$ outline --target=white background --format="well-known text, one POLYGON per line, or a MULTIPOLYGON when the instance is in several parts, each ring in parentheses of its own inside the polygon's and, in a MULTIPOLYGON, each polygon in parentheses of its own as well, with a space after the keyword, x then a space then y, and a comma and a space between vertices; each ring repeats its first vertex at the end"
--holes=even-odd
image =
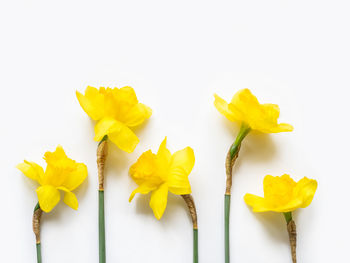
POLYGON ((228 101, 238 89, 250 88, 260 101, 280 104, 280 121, 294 124, 295 130, 291 133, 265 135, 252 133, 245 139, 234 174, 231 210, 231 262, 253 263, 260 262, 272 263, 291 262, 286 228, 283 216, 275 213, 253 214, 243 201, 243 195, 248 192, 262 195, 262 181, 265 174, 278 175, 288 173, 297 180, 305 176, 319 180, 319 186, 312 204, 308 208, 299 210, 295 215, 298 232, 298 262, 348 262, 349 236, 349 118, 350 56, 349 17, 350 5, 348 0, 216 0, 206 1, 182 0, 172 1, 160 0, 96 1, 0 0, 0 80, 1 144, 0 151, 1 173, 0 262, 36 262, 34 238, 31 228, 32 211, 37 199, 35 192, 36 185, 14 168, 26 158, 44 165, 43 154, 61 144, 70 158, 87 164, 90 176, 76 192, 80 206, 77 212, 61 203, 50 213, 43 216, 42 233, 43 262, 98 262, 96 144, 93 140, 93 123, 80 107, 75 96, 76 89, 83 92, 87 85, 117 87, 129 85, 135 88, 140 101, 154 109, 151 119, 135 131, 141 140, 134 153, 128 154, 111 145, 106 170, 106 223, 107 261, 128 263, 139 262, 192 262, 192 233, 190 219, 181 197, 171 195, 163 218, 157 222, 148 206, 149 196, 137 196, 130 205, 128 198, 135 185, 128 175, 128 168, 147 148, 156 151, 164 137, 168 135, 168 147, 173 152, 189 145, 195 149, 196 163, 190 178, 199 216, 199 245, 200 263, 224 262, 223 199, 225 184, 224 162, 226 153, 238 129, 217 112, 213 105, 213 93, 217 93, 228 101))

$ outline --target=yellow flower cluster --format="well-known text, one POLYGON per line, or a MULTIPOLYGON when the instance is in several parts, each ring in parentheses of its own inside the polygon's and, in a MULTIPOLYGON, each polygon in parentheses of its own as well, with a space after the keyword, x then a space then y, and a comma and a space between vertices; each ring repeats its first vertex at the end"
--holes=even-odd
POLYGON ((282 212, 290 212, 295 210, 298 208, 304 208, 308 206, 311 202, 313 198, 317 188, 317 180, 309 179, 305 177, 297 182, 295 182, 289 175, 285 174, 283 175, 274 177, 270 175, 265 176, 263 184, 264 188, 264 197, 260 197, 252 194, 246 194, 244 197, 245 202, 252 207, 254 212, 263 212, 267 211, 282 212))
POLYGON ((283 123, 278 124, 277 121, 278 120, 280 111, 278 105, 274 104, 260 104, 255 96, 251 93, 249 89, 244 89, 237 92, 232 99, 230 103, 228 103, 217 95, 215 94, 215 99, 214 104, 217 110, 222 114, 229 120, 233 122, 237 122, 241 124, 247 125, 250 129, 259 131, 265 133, 275 133, 292 131, 293 127, 289 124, 283 123))
POLYGON ((75 195, 72 191, 78 187, 83 182, 87 176, 87 167, 82 163, 78 163, 67 157, 62 147, 58 146, 54 152, 45 152, 44 158, 47 164, 45 172, 43 168, 37 164, 33 162, 24 161, 23 163, 17 165, 17 168, 25 175, 29 178, 38 182, 40 185, 36 190, 40 207, 45 212, 49 212, 56 206, 60 199, 60 194, 59 190, 61 190, 65 193, 64 197, 64 201, 67 205, 76 210, 78 209, 78 201, 75 195))
POLYGON ((136 193, 146 194, 152 192, 150 204, 156 218, 160 219, 164 213, 167 203, 168 191, 177 195, 191 194, 191 189, 188 177, 195 163, 195 157, 192 148, 188 147, 185 148, 172 154, 170 152, 166 147, 166 137, 161 144, 156 155, 150 150, 143 153, 139 158, 136 163, 130 167, 130 174, 133 180, 138 184, 138 188, 133 191, 130 197, 129 201, 132 200, 136 193))
POLYGON ((101 141, 104 136, 107 135, 109 139, 121 149, 127 152, 132 152, 139 142, 138 138, 130 128, 140 125, 151 116, 152 110, 144 104, 138 102, 138 100, 134 90, 130 87, 115 88, 114 89, 101 87, 98 91, 96 88, 88 86, 84 95, 77 91, 76 95, 81 106, 84 110, 93 120, 97 121, 95 128, 95 135, 94 139, 97 141, 101 141))

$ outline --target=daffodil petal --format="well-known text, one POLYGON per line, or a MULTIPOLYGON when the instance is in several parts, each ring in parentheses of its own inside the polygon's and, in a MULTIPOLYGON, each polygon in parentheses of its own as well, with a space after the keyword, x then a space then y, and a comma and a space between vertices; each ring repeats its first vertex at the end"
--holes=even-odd
POLYGON ((152 187, 150 186, 146 183, 141 185, 132 192, 129 198, 129 202, 131 202, 136 194, 138 193, 143 194, 147 194, 151 191, 155 189, 155 187, 152 187))
POLYGON ((129 153, 133 152, 139 142, 138 138, 133 131, 126 126, 120 123, 119 124, 119 130, 109 134, 109 139, 120 148, 120 149, 129 153))
POLYGON ((251 194, 247 194, 244 196, 244 200, 247 205, 251 206, 254 212, 263 212, 268 211, 271 209, 267 204, 264 198, 251 194))
POLYGON ((41 180, 44 174, 44 171, 42 167, 37 164, 33 162, 29 162, 25 160, 24 163, 19 164, 15 167, 18 169, 26 176, 31 179, 36 181, 41 184, 41 180))
POLYGON ((281 123, 279 124, 275 127, 270 130, 269 133, 275 133, 286 132, 290 132, 294 130, 293 126, 289 124, 285 123, 281 123))
POLYGON ((104 114, 104 100, 103 96, 96 88, 88 86, 86 90, 84 95, 77 91, 76 94, 78 100, 81 106, 86 113, 94 120, 98 120, 102 118, 104 114))
POLYGON ((75 189, 80 185, 82 184, 82 183, 86 178, 88 174, 87 168, 85 164, 81 163, 77 163, 75 168, 67 177, 63 184, 63 186, 64 186, 71 191, 75 189))
POLYGON ((49 212, 56 206, 60 199, 60 194, 56 187, 49 185, 45 185, 37 188, 36 190, 39 202, 40 207, 43 211, 47 213, 49 212))
POLYGON ((170 151, 166 148, 167 138, 168 137, 165 137, 160 146, 157 153, 157 158, 159 159, 160 163, 165 164, 167 166, 168 166, 171 160, 171 155, 170 151))
POLYGON ((168 188, 167 184, 164 183, 157 189, 152 192, 150 203, 150 207, 151 207, 155 216, 158 220, 161 219, 162 215, 163 215, 167 204, 168 188))
POLYGON ((187 175, 189 175, 193 168, 195 162, 195 158, 193 149, 191 147, 187 147, 174 153, 171 158, 171 165, 170 170, 175 169, 180 169, 187 175))
POLYGON ((223 115, 229 120, 232 121, 236 121, 236 119, 233 114, 231 110, 229 109, 228 104, 227 102, 216 94, 214 94, 215 99, 214 104, 214 105, 219 112, 223 115))
POLYGON ((189 194, 191 193, 191 187, 189 182, 188 177, 190 173, 193 168, 195 162, 195 158, 194 153, 192 148, 186 147, 185 149, 178 151, 173 154, 167 182, 169 187, 169 191, 173 193, 178 195, 189 194))
POLYGON ((79 205, 78 202, 78 201, 75 194, 69 191, 65 193, 64 198, 64 203, 70 207, 75 210, 77 210, 79 205))
POLYGON ((312 201, 317 188, 317 181, 312 179, 309 179, 305 177, 304 178, 298 181, 296 186, 294 190, 294 195, 296 196, 300 196, 302 200, 302 204, 301 207, 304 208, 308 206, 309 206, 312 201))
POLYGON ((118 121, 114 119, 109 117, 106 117, 102 119, 95 125, 95 135, 94 140, 97 141, 101 141, 104 136, 116 132, 120 130, 122 124, 118 122, 118 121))
POLYGON ((137 126, 141 124, 152 115, 152 110, 147 106, 141 103, 136 103, 138 104, 134 105, 124 116, 123 115, 121 120, 126 126, 131 127, 137 126))

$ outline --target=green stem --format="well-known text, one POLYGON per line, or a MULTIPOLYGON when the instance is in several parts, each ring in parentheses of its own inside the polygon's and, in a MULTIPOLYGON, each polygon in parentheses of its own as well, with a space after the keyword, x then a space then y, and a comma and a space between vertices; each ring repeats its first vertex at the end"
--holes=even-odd
POLYGON ((242 141, 247 135, 250 131, 251 129, 247 124, 243 123, 242 123, 238 134, 234 142, 230 148, 229 150, 230 154, 230 159, 226 161, 226 167, 228 167, 229 172, 227 175, 227 179, 225 199, 225 209, 224 213, 225 223, 225 263, 229 263, 230 261, 230 248, 229 243, 230 235, 229 231, 230 211, 231 190, 232 178, 232 169, 234 164, 234 160, 238 157, 238 153, 240 149, 242 141))
POLYGON ((232 145, 230 149, 230 154, 232 159, 238 151, 240 147, 241 143, 243 140, 247 135, 250 131, 251 129, 247 124, 243 123, 241 124, 240 130, 236 138, 234 143, 232 145))
POLYGON ((292 216, 292 212, 283 212, 283 214, 285 218, 287 224, 293 219, 292 216))
POLYGON ((198 229, 193 229, 193 261, 194 263, 198 263, 198 229))
POLYGON ((104 263, 106 262, 105 249, 105 225, 104 206, 104 190, 99 190, 99 261, 100 263, 104 263))
POLYGON ((230 256, 229 236, 229 231, 230 207, 230 203, 231 195, 227 195, 226 193, 225 198, 225 207, 224 205, 225 213, 225 217, 224 215, 225 221, 225 225, 224 223, 225 229, 225 263, 229 263, 230 261, 230 256))
POLYGON ((41 243, 37 243, 36 245, 37 259, 37 263, 41 263, 42 262, 41 253, 41 243))

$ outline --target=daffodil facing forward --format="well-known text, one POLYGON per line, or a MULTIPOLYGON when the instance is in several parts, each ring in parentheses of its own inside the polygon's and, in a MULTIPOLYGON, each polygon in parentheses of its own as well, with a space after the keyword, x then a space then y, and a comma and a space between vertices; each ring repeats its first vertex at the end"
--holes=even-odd
POLYGON ((102 263, 106 262, 105 255, 105 231, 104 208, 104 173, 105 161, 108 153, 107 144, 108 139, 122 150, 129 153, 133 152, 140 140, 131 129, 132 128, 141 124, 152 115, 152 110, 147 106, 139 102, 132 87, 112 88, 106 88, 102 87, 98 89, 88 86, 84 95, 77 91, 76 95, 80 104, 83 109, 93 120, 97 121, 95 128, 95 135, 94 140, 98 141, 97 158, 99 185, 99 262, 102 263))
POLYGON ((229 218, 230 200, 232 181, 232 169, 238 156, 242 141, 252 129, 263 133, 271 133, 288 132, 294 130, 291 125, 284 123, 278 123, 279 113, 280 113, 278 105, 274 104, 260 104, 256 97, 251 93, 249 89, 244 89, 237 92, 233 97, 230 103, 227 102, 216 94, 214 95, 215 99, 214 104, 217 110, 229 120, 233 122, 237 122, 240 126, 240 130, 234 142, 229 149, 226 159, 226 181, 225 204, 225 262, 229 263, 229 218))
POLYGON ((132 178, 138 185, 138 186, 132 193, 129 199, 130 203, 136 193, 147 194, 151 192, 151 196, 150 205, 156 218, 161 219, 166 208, 167 203, 168 191, 176 195, 181 195, 184 199, 189 209, 192 218, 194 234, 194 255, 193 253, 194 262, 198 262, 198 236, 197 215, 195 205, 191 193, 191 188, 188 177, 191 172, 195 162, 195 157, 192 148, 188 147, 185 148, 172 154, 170 152, 166 147, 166 137, 161 144, 156 155, 150 150, 143 153, 139 158, 136 163, 131 166, 129 171, 132 178))
POLYGON ((47 164, 45 172, 43 168, 34 162, 25 161, 22 163, 17 165, 17 168, 27 177, 38 182, 40 186, 36 190, 38 198, 38 203, 34 210, 33 219, 33 229, 36 236, 37 250, 37 256, 38 262, 41 262, 40 224, 42 211, 48 213, 56 206, 60 199, 60 191, 64 192, 64 201, 67 205, 76 210, 78 209, 78 201, 75 195, 72 191, 76 189, 84 181, 87 176, 87 169, 86 165, 82 163, 78 163, 67 157, 62 147, 58 146, 54 152, 46 152, 44 158, 47 164))
POLYGON ((287 223, 287 228, 289 235, 293 263, 296 263, 296 227, 292 215, 292 213, 295 209, 308 207, 312 201, 317 188, 317 181, 312 179, 304 178, 296 182, 285 173, 284 175, 274 177, 270 175, 265 176, 263 184, 264 188, 264 197, 257 196, 252 194, 246 194, 244 197, 244 201, 250 206, 251 206, 254 212, 263 212, 270 211, 283 213, 287 223))

